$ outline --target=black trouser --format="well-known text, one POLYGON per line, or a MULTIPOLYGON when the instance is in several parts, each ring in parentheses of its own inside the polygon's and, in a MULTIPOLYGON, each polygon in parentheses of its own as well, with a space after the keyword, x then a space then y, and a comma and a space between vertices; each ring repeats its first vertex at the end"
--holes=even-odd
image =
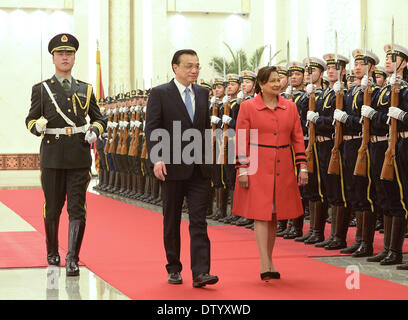
POLYGON ((210 188, 210 179, 203 177, 199 166, 195 166, 193 174, 188 180, 167 180, 162 183, 162 191, 164 223, 164 244, 168 263, 165 267, 169 273, 178 272, 182 271, 182 265, 180 259, 180 228, 182 208, 184 198, 186 195, 189 215, 190 251, 193 278, 197 276, 201 273, 209 273, 210 269, 210 241, 207 234, 207 227, 206 218, 210 188))
POLYGON ((324 186, 322 183, 320 169, 319 160, 319 156, 317 153, 316 143, 313 148, 313 173, 308 173, 308 182, 303 189, 302 198, 314 202, 319 201, 323 202, 326 198, 326 194, 324 186))
POLYGON ((232 190, 236 189, 235 188, 236 173, 236 169, 234 164, 227 164, 223 166, 224 179, 227 189, 232 190))
POLYGON ((211 167, 211 179, 214 188, 225 188, 224 179, 223 181, 224 174, 223 165, 219 164, 213 164, 211 167))
POLYGON ((369 156, 367 158, 368 162, 367 177, 354 175, 354 171, 357 160, 358 153, 359 147, 360 149, 362 139, 352 139, 350 140, 344 141, 343 148, 343 166, 345 193, 347 203, 350 204, 352 209, 356 211, 368 211, 375 212, 375 186, 369 170, 371 163, 369 156))
POLYGON ((51 221, 59 219, 63 207, 65 202, 65 197, 67 200, 67 209, 69 216, 69 220, 80 220, 84 222, 86 221, 86 194, 87 188, 91 179, 91 173, 89 168, 67 169, 41 168, 41 182, 45 198, 44 211, 44 218, 51 221))

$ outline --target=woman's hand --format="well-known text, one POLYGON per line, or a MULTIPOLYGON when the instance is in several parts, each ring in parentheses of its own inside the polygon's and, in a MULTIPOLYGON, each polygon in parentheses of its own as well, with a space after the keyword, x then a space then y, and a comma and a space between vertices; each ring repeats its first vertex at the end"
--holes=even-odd
POLYGON ((249 178, 247 174, 246 170, 242 169, 240 169, 238 175, 238 180, 240 187, 244 188, 248 188, 249 186, 249 178))
POLYGON ((298 185, 303 187, 304 186, 308 183, 308 173, 306 169, 306 171, 302 171, 302 169, 301 169, 298 175, 298 185))

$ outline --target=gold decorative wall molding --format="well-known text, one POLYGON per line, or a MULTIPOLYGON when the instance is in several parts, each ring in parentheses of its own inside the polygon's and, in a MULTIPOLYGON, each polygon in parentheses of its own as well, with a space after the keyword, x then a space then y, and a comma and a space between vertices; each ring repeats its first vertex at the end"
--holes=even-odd
POLYGON ((40 170, 40 154, 0 154, 0 170, 40 170))

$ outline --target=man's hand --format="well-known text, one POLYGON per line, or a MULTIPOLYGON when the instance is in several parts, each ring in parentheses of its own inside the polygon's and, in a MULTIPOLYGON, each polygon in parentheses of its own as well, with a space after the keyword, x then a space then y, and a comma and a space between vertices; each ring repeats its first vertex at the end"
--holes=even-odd
POLYGON ((341 110, 337 109, 335 109, 333 117, 334 119, 341 122, 342 123, 346 123, 348 116, 349 115, 345 112, 341 110))
POLYGON ((372 119, 374 115, 377 111, 371 107, 366 105, 363 105, 361 108, 361 114, 362 116, 367 118, 372 119))
POLYGON ((97 135, 92 130, 92 134, 90 130, 88 130, 85 135, 85 139, 91 146, 97 139, 97 135))
POLYGON ((404 111, 397 107, 389 107, 387 116, 398 120, 403 121, 404 118, 407 112, 404 111))
POLYGON ((313 123, 317 123, 316 122, 319 117, 319 114, 317 112, 311 111, 309 110, 307 113, 307 120, 313 123))
POLYGON ((228 125, 232 119, 232 118, 226 115, 223 115, 222 119, 223 123, 228 125))
POLYGON ((167 172, 165 163, 163 161, 159 161, 154 164, 154 173, 156 177, 157 178, 162 181, 165 181, 165 175, 167 175, 167 172))
POLYGON ((38 133, 42 133, 45 132, 46 128, 46 124, 42 125, 44 126, 42 128, 41 125, 36 122, 35 125, 35 127, 38 133))

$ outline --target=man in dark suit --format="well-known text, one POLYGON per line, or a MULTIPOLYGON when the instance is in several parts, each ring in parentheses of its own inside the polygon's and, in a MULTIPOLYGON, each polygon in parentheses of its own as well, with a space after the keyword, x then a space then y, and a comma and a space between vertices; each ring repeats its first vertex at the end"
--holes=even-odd
POLYGON ((171 64, 176 77, 168 83, 153 88, 148 101, 146 113, 146 135, 149 158, 154 165, 154 175, 162 181, 162 190, 164 225, 164 242, 167 260, 168 282, 172 284, 182 284, 182 278, 180 274, 182 267, 180 260, 180 227, 183 198, 187 198, 189 217, 190 222, 189 227, 191 244, 190 248, 191 264, 193 279, 193 287, 201 287, 218 282, 218 277, 209 274, 210 268, 210 243, 207 233, 206 215, 210 188, 210 167, 203 162, 209 157, 205 153, 205 129, 210 130, 210 120, 208 104, 208 89, 195 84, 200 70, 199 60, 195 51, 191 50, 179 50, 174 54, 171 64), (169 159, 161 159, 154 154, 157 141, 151 136, 157 128, 169 133, 170 143, 166 144, 167 150, 163 150, 162 157, 168 151, 169 159), (189 161, 183 149, 192 143, 201 147, 200 153, 194 146, 193 161, 189 161), (188 142, 182 135, 188 130, 194 131, 200 139, 191 138, 188 142))
POLYGON ((48 50, 52 54, 56 72, 53 77, 33 86, 29 113, 26 119, 26 126, 31 133, 42 138, 40 154, 41 182, 45 198, 43 213, 46 236, 47 258, 49 265, 60 265, 60 259, 58 251, 58 231, 60 215, 66 198, 69 217, 68 253, 66 259, 66 276, 79 276, 79 253, 85 229, 86 215, 86 191, 92 176, 90 169, 92 161, 90 151, 90 147, 104 131, 106 127, 106 121, 103 117, 97 104, 91 85, 73 78, 71 72, 75 62, 75 54, 79 46, 78 40, 70 34, 59 34, 50 40, 48 50), (86 116, 89 116, 91 125, 88 129, 86 116))

